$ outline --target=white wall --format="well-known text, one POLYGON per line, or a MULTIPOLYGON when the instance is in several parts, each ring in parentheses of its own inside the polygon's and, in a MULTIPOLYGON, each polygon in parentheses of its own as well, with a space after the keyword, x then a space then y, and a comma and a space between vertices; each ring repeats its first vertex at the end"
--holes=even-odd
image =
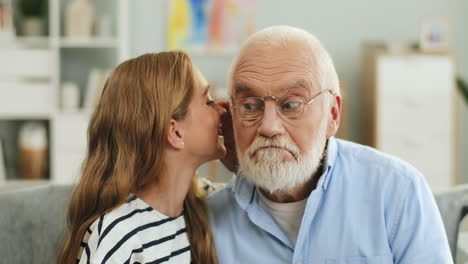
POLYGON ((165 40, 166 26, 165 22, 167 14, 166 0, 131 0, 129 5, 130 11, 130 23, 129 27, 130 31, 130 56, 132 57, 149 52, 162 51, 165 46, 165 40))
MULTIPOLYGON (((360 116, 365 114, 362 108, 362 55, 361 44, 366 41, 417 41, 418 37, 420 18, 426 15, 445 15, 451 18, 452 26, 452 51, 458 58, 459 71, 464 78, 468 80, 468 18, 468 0, 395 0, 391 1, 375 0, 365 0, 345 1, 331 0, 325 1, 303 0, 286 1, 282 0, 257 0, 257 9, 256 28, 260 29, 271 25, 284 24, 300 27, 311 32, 320 38, 333 57, 336 67, 341 79, 347 86, 349 90, 347 99, 350 107, 350 136, 352 140, 360 141, 360 116)), ((165 50, 166 37, 167 0, 132 0, 131 5, 131 55, 135 56, 144 53, 165 50)), ((210 80, 214 80, 224 85, 227 70, 230 64, 231 57, 225 56, 220 58, 210 57, 206 58, 194 57, 194 62, 210 80)), ((461 139, 459 143, 459 171, 464 172, 463 182, 468 182, 468 139, 461 139)), ((459 135, 468 134, 468 107, 460 100, 458 109, 460 113, 459 124, 459 135)))

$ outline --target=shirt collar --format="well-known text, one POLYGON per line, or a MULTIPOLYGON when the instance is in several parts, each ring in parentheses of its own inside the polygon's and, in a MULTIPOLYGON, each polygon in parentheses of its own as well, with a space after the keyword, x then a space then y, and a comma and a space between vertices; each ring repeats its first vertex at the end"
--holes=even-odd
MULTIPOLYGON (((237 177, 235 178, 234 183, 232 190, 235 196, 238 203, 242 209, 246 210, 253 200, 255 192, 255 185, 250 181, 243 176, 242 173, 238 173, 237 177)), ((338 148, 336 139, 333 137, 329 137, 328 141, 325 162, 324 171, 319 180, 317 186, 323 189, 323 191, 326 191, 332 175, 331 171, 335 164, 337 156, 338 148)))
POLYGON ((239 173, 234 181, 234 186, 232 190, 233 190, 235 197, 240 207, 244 210, 246 210, 248 206, 252 201, 254 197, 255 191, 255 185, 250 181, 245 178, 242 174, 243 173, 239 173))
POLYGON ((320 186, 325 191, 327 190, 329 182, 330 182, 332 175, 331 171, 335 164, 337 156, 338 150, 337 142, 335 138, 334 137, 330 137, 328 141, 325 162, 324 171, 320 178, 318 183, 317 186, 320 186))

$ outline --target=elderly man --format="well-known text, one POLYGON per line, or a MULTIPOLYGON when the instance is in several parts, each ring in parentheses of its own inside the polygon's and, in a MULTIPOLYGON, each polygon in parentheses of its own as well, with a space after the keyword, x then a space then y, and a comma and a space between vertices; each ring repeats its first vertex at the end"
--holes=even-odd
POLYGON ((210 222, 220 263, 365 263, 369 264, 404 263, 432 263, 436 264, 453 263, 442 221, 432 195, 423 175, 407 163, 367 147, 334 138, 340 119, 341 101, 338 78, 330 56, 315 37, 305 31, 290 27, 281 26, 268 28, 255 34, 245 43, 233 64, 230 77, 231 108, 236 147, 240 167, 237 176, 224 188, 208 197, 210 222))

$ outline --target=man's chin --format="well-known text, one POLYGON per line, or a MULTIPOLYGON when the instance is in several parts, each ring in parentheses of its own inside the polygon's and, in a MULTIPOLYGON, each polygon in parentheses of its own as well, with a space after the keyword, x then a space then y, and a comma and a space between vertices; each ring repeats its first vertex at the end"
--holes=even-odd
POLYGON ((275 194, 275 193, 287 191, 295 188, 297 186, 295 186, 290 183, 281 182, 283 183, 281 184, 276 184, 274 185, 270 184, 269 179, 262 179, 264 180, 256 179, 251 179, 247 177, 254 185, 262 190, 271 194, 275 194))
MULTIPOLYGON (((261 160, 254 163, 251 157, 250 160, 244 160, 244 161, 240 168, 244 177, 250 181, 258 187, 263 189, 271 193, 282 192, 290 190, 306 182, 313 174, 315 166, 305 166, 299 162, 281 159, 276 160, 261 160)), ((315 162, 312 162, 307 164, 310 165, 315 162)))

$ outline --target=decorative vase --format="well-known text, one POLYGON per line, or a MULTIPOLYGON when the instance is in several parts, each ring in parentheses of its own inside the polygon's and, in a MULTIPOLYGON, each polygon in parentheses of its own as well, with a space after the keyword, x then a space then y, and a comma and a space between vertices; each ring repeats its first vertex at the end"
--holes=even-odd
POLYGON ((25 17, 22 21, 22 31, 24 36, 40 36, 44 35, 44 21, 42 18, 38 17, 25 17))
POLYGON ((24 179, 43 179, 46 177, 46 173, 48 166, 47 158, 48 156, 48 147, 47 132, 46 128, 43 124, 35 122, 29 122, 24 124, 21 128, 19 136, 19 154, 21 178, 24 179))
POLYGON ((96 17, 95 13, 95 9, 89 0, 72 0, 66 10, 65 15, 65 36, 70 37, 91 37, 93 34, 93 30, 95 23, 96 17))

